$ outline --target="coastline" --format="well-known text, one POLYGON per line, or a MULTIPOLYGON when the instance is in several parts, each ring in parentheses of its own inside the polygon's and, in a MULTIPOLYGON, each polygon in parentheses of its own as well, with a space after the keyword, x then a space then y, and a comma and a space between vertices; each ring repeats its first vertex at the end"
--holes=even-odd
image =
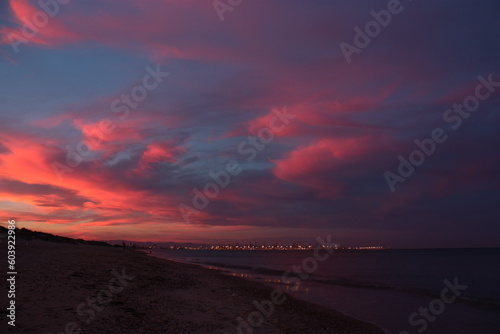
MULTIPOLYGON (((327 308, 306 302, 287 295, 284 301, 263 317, 263 323, 251 328, 240 321, 257 310, 255 304, 271 299, 273 289, 265 285, 192 264, 186 264, 155 257, 140 251, 135 251, 112 247, 61 244, 39 241, 23 242, 18 243, 17 267, 19 275, 16 302, 16 327, 8 328, 7 333, 128 333, 132 334, 167 333, 238 333, 238 326, 241 333, 350 333, 383 334, 382 330, 374 325, 363 322, 327 308)), ((271 310, 263 306, 264 313, 271 310)), ((2 321, 2 328, 8 324, 2 321)))
POLYGON ((207 270, 214 271, 226 276, 233 277, 253 283, 272 290, 277 289, 282 290, 286 297, 287 298, 293 299, 298 302, 325 308, 336 315, 340 314, 341 316, 365 323, 376 327, 383 333, 388 334, 389 331, 376 323, 358 318, 347 314, 337 309, 323 305, 313 300, 309 300, 299 295, 291 295, 288 291, 289 286, 281 281, 277 282, 274 275, 249 273, 239 268, 237 269, 230 266, 225 266, 222 264, 215 264, 200 262, 191 262, 187 260, 183 260, 173 257, 170 258, 155 252, 150 253, 145 250, 142 250, 149 256, 177 263, 191 265, 207 270))

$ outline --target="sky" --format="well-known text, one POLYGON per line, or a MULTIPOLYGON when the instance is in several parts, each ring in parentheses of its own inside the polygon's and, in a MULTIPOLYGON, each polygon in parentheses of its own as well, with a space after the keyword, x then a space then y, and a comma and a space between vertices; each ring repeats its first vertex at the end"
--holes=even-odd
POLYGON ((2 225, 15 218, 18 226, 71 237, 105 240, 220 242, 245 241, 283 242, 309 240, 330 235, 333 241, 345 245, 401 247, 471 247, 500 246, 499 202, 500 198, 500 121, 499 2, 495 0, 468 1, 282 0, 87 0, 11 0, 0 3, 0 214, 2 225))

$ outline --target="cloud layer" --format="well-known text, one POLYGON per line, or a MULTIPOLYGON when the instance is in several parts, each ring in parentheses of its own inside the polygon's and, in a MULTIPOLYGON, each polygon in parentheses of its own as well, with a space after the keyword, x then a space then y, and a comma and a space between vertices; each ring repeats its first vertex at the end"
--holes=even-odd
POLYGON ((159 240, 299 239, 332 232, 339 242, 381 244, 393 247, 498 245, 497 205, 500 196, 500 158, 498 154, 500 89, 493 85, 491 95, 454 131, 443 118, 445 111, 474 94, 479 75, 500 82, 497 12, 500 6, 496 1, 484 1, 480 7, 472 1, 402 2, 403 10, 348 64, 339 46, 340 42, 354 43, 356 25, 362 28, 373 18, 370 12, 387 8, 386 1, 337 1, 333 3, 297 1, 246 1, 225 14, 222 23, 211 2, 184 0, 115 1, 51 3, 47 22, 27 39, 27 22, 35 25, 43 10, 37 1, 12 0, 2 8, 0 63, 0 198, 2 218, 22 221, 26 226, 78 237, 159 240), (414 141, 429 138, 436 127, 443 128, 449 138, 392 192, 383 174, 387 171, 397 173, 400 155, 407 159, 417 147, 414 141), (212 175, 230 175, 227 187, 217 183, 212 175), (233 161, 242 169, 237 174, 228 173, 233 161), (190 207, 188 223, 179 204, 190 207), (170 73, 167 77, 155 76, 151 69, 170 73), (194 202, 199 190, 207 201, 194 202))

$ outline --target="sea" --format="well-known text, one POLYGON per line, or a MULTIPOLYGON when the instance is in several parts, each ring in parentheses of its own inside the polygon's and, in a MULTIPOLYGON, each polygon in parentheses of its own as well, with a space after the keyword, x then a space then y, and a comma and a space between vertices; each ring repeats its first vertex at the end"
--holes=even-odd
POLYGON ((297 298, 328 307, 351 317, 378 325, 389 334, 411 334, 415 333, 438 334, 500 334, 500 248, 479 248, 474 249, 362 250, 322 250, 316 253, 312 250, 268 251, 218 250, 179 250, 155 249, 151 255, 180 262, 187 262, 217 270, 221 270, 228 274, 259 282, 280 289, 297 298), (300 275, 282 275, 286 272, 301 271, 300 275))

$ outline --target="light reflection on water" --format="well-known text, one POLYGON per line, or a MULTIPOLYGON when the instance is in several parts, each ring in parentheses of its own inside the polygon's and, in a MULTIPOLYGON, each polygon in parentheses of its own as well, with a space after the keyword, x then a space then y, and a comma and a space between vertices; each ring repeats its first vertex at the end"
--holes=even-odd
MULTIPOLYGON (((500 291, 498 281, 500 274, 500 267, 493 265, 500 261, 500 249, 440 249, 434 250, 344 251, 335 252, 327 261, 321 263, 311 275, 311 279, 285 283, 281 274, 302 263, 303 259, 314 254, 307 251, 274 252, 270 251, 249 252, 243 251, 157 251, 155 255, 183 262, 191 262, 210 269, 215 269, 232 276, 260 282, 272 287, 280 289, 294 297, 322 305, 359 319, 378 324, 390 333, 413 329, 408 322, 408 317, 422 306, 428 305, 434 297, 424 294, 416 294, 412 291, 428 291, 439 294, 443 288, 443 280, 457 278, 469 287, 463 293, 463 297, 500 303, 500 291)), ((474 304, 461 302, 447 305, 446 311, 426 330, 426 334, 459 333, 497 334, 499 325, 498 308, 490 310, 474 304)))
MULTIPOLYGON (((244 278, 251 280, 260 282, 282 290, 287 293, 294 293, 309 296, 310 294, 310 287, 296 284, 289 284, 284 282, 280 279, 273 278, 269 277, 262 277, 240 272, 231 272, 227 274, 234 277, 244 278)), ((212 269, 216 269, 215 267, 211 267, 212 269)))

